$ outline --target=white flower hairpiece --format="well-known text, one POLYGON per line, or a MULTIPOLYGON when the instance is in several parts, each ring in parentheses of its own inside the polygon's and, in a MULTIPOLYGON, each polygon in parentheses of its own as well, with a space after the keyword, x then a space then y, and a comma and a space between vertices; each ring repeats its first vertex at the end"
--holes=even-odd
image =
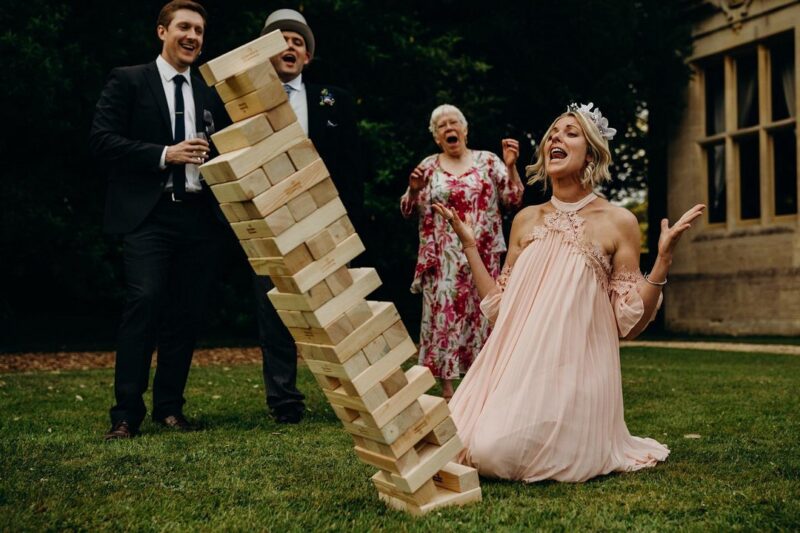
POLYGON ((597 127, 601 135, 608 140, 612 140, 617 131, 616 129, 609 127, 608 119, 602 116, 602 114, 598 107, 593 109, 593 102, 579 105, 576 103, 569 104, 568 111, 579 112, 592 121, 597 127))

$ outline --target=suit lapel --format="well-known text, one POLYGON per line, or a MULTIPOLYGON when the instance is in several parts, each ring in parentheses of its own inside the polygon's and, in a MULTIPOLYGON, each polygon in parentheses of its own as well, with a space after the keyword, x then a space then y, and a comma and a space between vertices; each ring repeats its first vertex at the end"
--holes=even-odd
POLYGON ((318 100, 321 87, 313 84, 306 84, 306 89, 307 107, 309 127, 309 136, 314 142, 318 142, 321 136, 325 131, 325 118, 318 100))
POLYGON ((158 106, 163 123, 168 133, 170 139, 174 139, 174 134, 171 123, 167 101, 160 75, 155 62, 153 61, 146 66, 145 75, 151 90, 158 106))

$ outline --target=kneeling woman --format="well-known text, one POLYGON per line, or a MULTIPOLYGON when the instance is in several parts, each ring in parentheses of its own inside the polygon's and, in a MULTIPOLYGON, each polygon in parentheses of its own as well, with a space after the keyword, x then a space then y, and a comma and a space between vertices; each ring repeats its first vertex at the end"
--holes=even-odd
POLYGON ((481 299, 481 309, 495 324, 491 335, 449 405, 465 448, 461 460, 477 468, 482 475, 530 482, 547 479, 578 482, 615 471, 630 471, 654 465, 668 456, 668 448, 652 439, 631 436, 624 421, 618 337, 633 338, 645 328, 657 310, 675 245, 705 207, 698 204, 684 214, 672 228, 662 220, 657 261, 647 277, 639 272, 640 232, 635 215, 593 194, 593 188, 609 178, 610 151, 607 143, 615 132, 592 106, 575 106, 555 120, 543 137, 539 159, 527 170, 532 182, 545 181, 554 189, 550 202, 522 210, 513 222, 506 265, 496 282, 488 273, 477 252, 471 227, 441 203, 434 209, 451 222, 462 243, 481 299))

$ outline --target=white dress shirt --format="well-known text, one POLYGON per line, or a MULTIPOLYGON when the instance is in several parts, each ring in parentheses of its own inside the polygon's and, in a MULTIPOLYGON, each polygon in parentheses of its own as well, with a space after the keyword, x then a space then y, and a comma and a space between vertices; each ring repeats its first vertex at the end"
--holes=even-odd
POLYGON ((288 91, 288 96, 289 102, 305 134, 308 135, 308 106, 305 86, 302 81, 302 73, 292 80, 284 84, 284 86, 290 86, 291 90, 288 91))
MULTIPOLYGON (((184 113, 183 117, 185 128, 186 138, 196 132, 195 109, 191 80, 190 69, 187 68, 184 72, 180 73, 171 66, 160 54, 155 61, 158 69, 168 105, 171 127, 174 136, 175 126, 175 83, 172 79, 177 75, 182 75, 186 80, 182 87, 184 106, 184 113)), ((185 168, 187 192, 198 192, 202 190, 198 165, 187 164, 185 168)), ((166 156, 167 146, 162 152, 160 163, 162 169, 166 168, 166 156)), ((172 189, 172 176, 170 176, 165 187, 166 191, 172 189)))

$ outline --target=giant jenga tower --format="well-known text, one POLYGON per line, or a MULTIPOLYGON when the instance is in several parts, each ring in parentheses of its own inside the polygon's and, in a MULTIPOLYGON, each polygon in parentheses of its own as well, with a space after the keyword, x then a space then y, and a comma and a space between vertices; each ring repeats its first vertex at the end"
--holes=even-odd
POLYGON ((200 67, 205 82, 216 87, 234 123, 211 137, 221 155, 200 167, 256 273, 270 276, 276 288, 267 295, 296 341, 299 351, 347 431, 352 434, 359 459, 380 469, 371 479, 386 504, 418 515, 444 506, 479 501, 482 497, 476 470, 450 461, 463 449, 445 400, 424 393, 436 382, 427 367, 415 366, 405 373, 400 366, 417 352, 393 304, 364 299, 381 284, 374 268, 349 269, 346 264, 365 250, 322 160, 298 123, 269 58, 287 49, 281 31, 275 31, 240 47, 200 67))

